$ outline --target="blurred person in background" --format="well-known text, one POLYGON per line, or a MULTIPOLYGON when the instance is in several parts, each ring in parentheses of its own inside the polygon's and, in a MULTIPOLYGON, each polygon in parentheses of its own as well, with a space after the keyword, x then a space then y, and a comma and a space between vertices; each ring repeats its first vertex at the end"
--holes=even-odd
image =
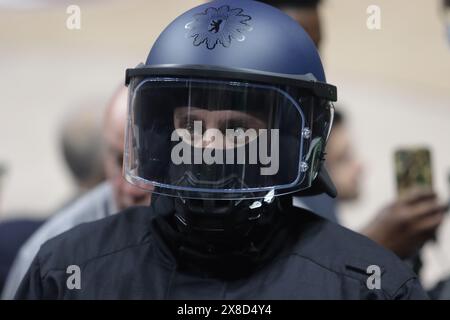
POLYGON ((102 126, 103 112, 102 108, 93 108, 94 105, 98 105, 98 103, 90 103, 86 105, 73 106, 74 111, 70 112, 62 122, 60 133, 60 148, 66 164, 76 185, 77 189, 75 197, 91 189, 105 180, 105 172, 102 160, 102 150, 98 147, 102 141, 102 126))
MULTIPOLYGON (((437 229, 443 220, 444 214, 448 207, 447 204, 440 204, 435 193, 430 190, 412 190, 401 198, 386 204, 360 232, 380 244, 396 253, 402 259, 410 258, 415 255, 426 242, 434 238, 437 229)), ((356 201, 359 197, 362 174, 362 165, 353 149, 353 144, 346 120, 341 112, 336 112, 334 124, 327 148, 327 157, 326 166, 338 191, 338 202, 356 201)))
MULTIPOLYGON (((14 258, 19 248, 34 231, 42 224, 42 220, 22 219, 12 219, 1 223, 0 224, 0 291, 3 286, 7 275, 14 258)), ((1 202, 3 182, 7 170, 5 165, 0 164, 0 213, 1 211, 1 202)))
POLYGON ((339 201, 352 201, 357 200, 360 194, 361 182, 363 171, 363 167, 362 163, 357 156, 353 148, 351 136, 345 121, 343 113, 339 111, 335 111, 332 132, 330 136, 329 143, 326 150, 327 156, 326 164, 328 171, 332 177, 338 192, 338 197, 339 201))
MULTIPOLYGON (((450 300, 450 278, 448 275, 447 277, 438 282, 428 293, 431 298, 434 299, 446 300, 450 300)), ((450 0, 442 0, 442 6, 443 18, 445 26, 446 38, 448 44, 450 47, 450 0)), ((450 171, 447 177, 448 181, 448 185, 450 186, 450 171)))
POLYGON ((11 219, 0 223, 0 290, 2 290, 4 286, 14 260, 20 248, 25 242, 44 222, 44 220, 34 219, 26 218, 28 219, 11 219))
MULTIPOLYGON (((420 248, 428 241, 435 238, 436 231, 442 221, 448 205, 439 203, 436 194, 430 190, 413 190, 403 198, 385 205, 367 225, 360 232, 397 254, 400 258, 405 259, 415 256, 420 248)), ((357 201, 360 190, 360 181, 362 177, 362 167, 353 150, 351 137, 342 114, 337 110, 332 131, 327 147, 327 155, 326 166, 338 192, 338 198, 334 199, 326 195, 302 197, 294 197, 294 205, 308 209, 337 223, 337 212, 339 202, 357 201)), ((309 34, 319 49, 322 39, 322 33, 319 9, 320 0, 263 0, 262 2, 278 7, 301 25, 309 34)), ((416 261, 414 266, 415 272, 419 271, 420 263, 416 261)))
MULTIPOLYGON (((101 150, 99 147, 101 139, 102 117, 102 110, 98 106, 98 102, 90 100, 86 102, 72 106, 73 111, 67 114, 62 122, 59 132, 59 137, 60 149, 66 165, 70 172, 75 184, 75 193, 53 212, 59 212, 69 205, 83 193, 93 188, 104 180, 105 175, 101 157, 101 150)), ((8 213, 8 216, 20 216, 24 218, 11 218, 0 223, 0 291, 1 293, 12 264, 20 248, 31 235, 44 223, 44 219, 40 218, 31 218, 32 213, 22 212, 8 213)))
MULTIPOLYGON (((37 230, 21 248, 15 260, 7 279, 2 295, 2 299, 12 299, 22 279, 41 245, 49 239, 81 223, 101 219, 133 205, 146 205, 150 204, 151 193, 141 190, 125 181, 122 175, 122 166, 124 147, 124 134, 126 119, 127 97, 127 91, 125 87, 121 87, 114 94, 106 109, 103 126, 103 135, 98 135, 104 139, 100 141, 93 139, 98 142, 93 153, 102 152, 103 166, 108 180, 94 188, 56 214, 37 230)), ((93 169, 81 165, 75 172, 89 172, 93 169)), ((90 178, 85 182, 93 182, 90 178)), ((76 157, 72 153, 69 157, 76 157)))

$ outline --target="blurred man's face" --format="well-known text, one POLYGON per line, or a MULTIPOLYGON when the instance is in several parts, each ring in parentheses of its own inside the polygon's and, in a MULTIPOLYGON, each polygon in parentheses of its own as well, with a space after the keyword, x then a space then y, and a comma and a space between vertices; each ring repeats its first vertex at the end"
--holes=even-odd
POLYGON ((286 7, 281 9, 299 23, 305 30, 311 38, 315 44, 318 49, 322 40, 321 27, 319 13, 317 8, 296 8, 286 7))
POLYGON ((109 108, 106 116, 104 132, 105 138, 105 153, 104 160, 107 179, 113 186, 115 200, 119 210, 122 210, 128 207, 136 205, 149 205, 151 197, 151 193, 140 189, 127 182, 122 175, 122 170, 124 147, 126 116, 126 94, 125 92, 116 99, 115 106, 109 108))
POLYGON ((333 129, 327 145, 326 166, 336 187, 338 192, 338 196, 340 200, 353 200, 357 198, 359 194, 361 176, 362 172, 362 167, 354 153, 348 131, 347 130, 344 125, 341 124, 333 128, 333 129))

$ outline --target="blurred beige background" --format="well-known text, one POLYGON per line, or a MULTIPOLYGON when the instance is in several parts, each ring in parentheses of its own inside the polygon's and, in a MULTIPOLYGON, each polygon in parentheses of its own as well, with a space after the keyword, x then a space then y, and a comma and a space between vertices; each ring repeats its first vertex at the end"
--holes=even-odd
MULTIPOLYGON (((13 217, 13 213, 31 212, 44 217, 70 196, 73 190, 72 181, 65 168, 58 147, 57 135, 61 120, 68 110, 87 99, 101 101, 97 108, 102 108, 116 86, 123 81, 125 68, 133 67, 144 60, 155 38, 170 21, 187 9, 204 1, 196 0, 69 1, 43 0, 34 9, 22 9, 33 1, 0 0, 0 162, 7 163, 8 171, 0 189, 0 220, 13 217), (75 3, 81 7, 81 30, 67 30, 66 25, 66 7, 75 3)), ((435 186, 443 198, 448 199, 450 193, 446 177, 450 171, 450 45, 446 40, 444 24, 439 0, 326 0, 321 8, 324 24, 325 39, 322 54, 329 82, 337 85, 342 107, 349 118, 357 150, 366 165, 362 196, 358 202, 341 208, 341 217, 346 225, 352 228, 362 226, 385 203, 395 198, 394 170, 392 164, 393 151, 399 146, 424 145, 432 148, 435 186), (373 4, 381 7, 381 30, 370 30, 366 28, 367 7, 373 4)), ((425 251, 426 264, 423 275, 427 286, 432 285, 439 277, 450 274, 450 224, 448 218, 440 233, 437 244, 430 244, 425 251)))

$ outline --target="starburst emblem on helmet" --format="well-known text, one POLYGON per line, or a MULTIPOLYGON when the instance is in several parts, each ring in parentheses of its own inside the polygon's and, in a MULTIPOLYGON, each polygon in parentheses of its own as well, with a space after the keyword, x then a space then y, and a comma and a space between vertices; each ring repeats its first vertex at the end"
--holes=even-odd
POLYGON ((188 30, 187 36, 194 39, 193 44, 198 47, 204 43, 209 50, 214 50, 219 43, 226 48, 230 46, 233 39, 241 42, 246 39, 244 33, 252 30, 252 27, 247 23, 251 20, 251 16, 243 14, 243 9, 239 8, 232 9, 227 4, 218 8, 210 7, 203 12, 194 15, 194 20, 186 24, 185 28, 188 30))

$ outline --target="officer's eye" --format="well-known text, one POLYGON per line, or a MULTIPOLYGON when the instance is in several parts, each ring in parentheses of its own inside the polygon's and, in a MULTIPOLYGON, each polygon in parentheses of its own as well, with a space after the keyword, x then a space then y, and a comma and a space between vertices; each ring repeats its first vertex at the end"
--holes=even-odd
POLYGON ((186 129, 191 133, 195 132, 194 131, 194 121, 188 121, 186 125, 186 129))
POLYGON ((238 127, 233 130, 238 133, 240 135, 246 134, 245 133, 247 130, 247 128, 243 127, 238 127))
POLYGON ((185 125, 185 129, 189 132, 191 139, 194 139, 194 136, 199 135, 203 135, 205 130, 205 127, 201 120, 190 119, 188 120, 187 120, 185 125))
POLYGON ((186 124, 185 128, 192 134, 194 134, 195 126, 196 121, 198 124, 199 120, 189 119, 186 124))

